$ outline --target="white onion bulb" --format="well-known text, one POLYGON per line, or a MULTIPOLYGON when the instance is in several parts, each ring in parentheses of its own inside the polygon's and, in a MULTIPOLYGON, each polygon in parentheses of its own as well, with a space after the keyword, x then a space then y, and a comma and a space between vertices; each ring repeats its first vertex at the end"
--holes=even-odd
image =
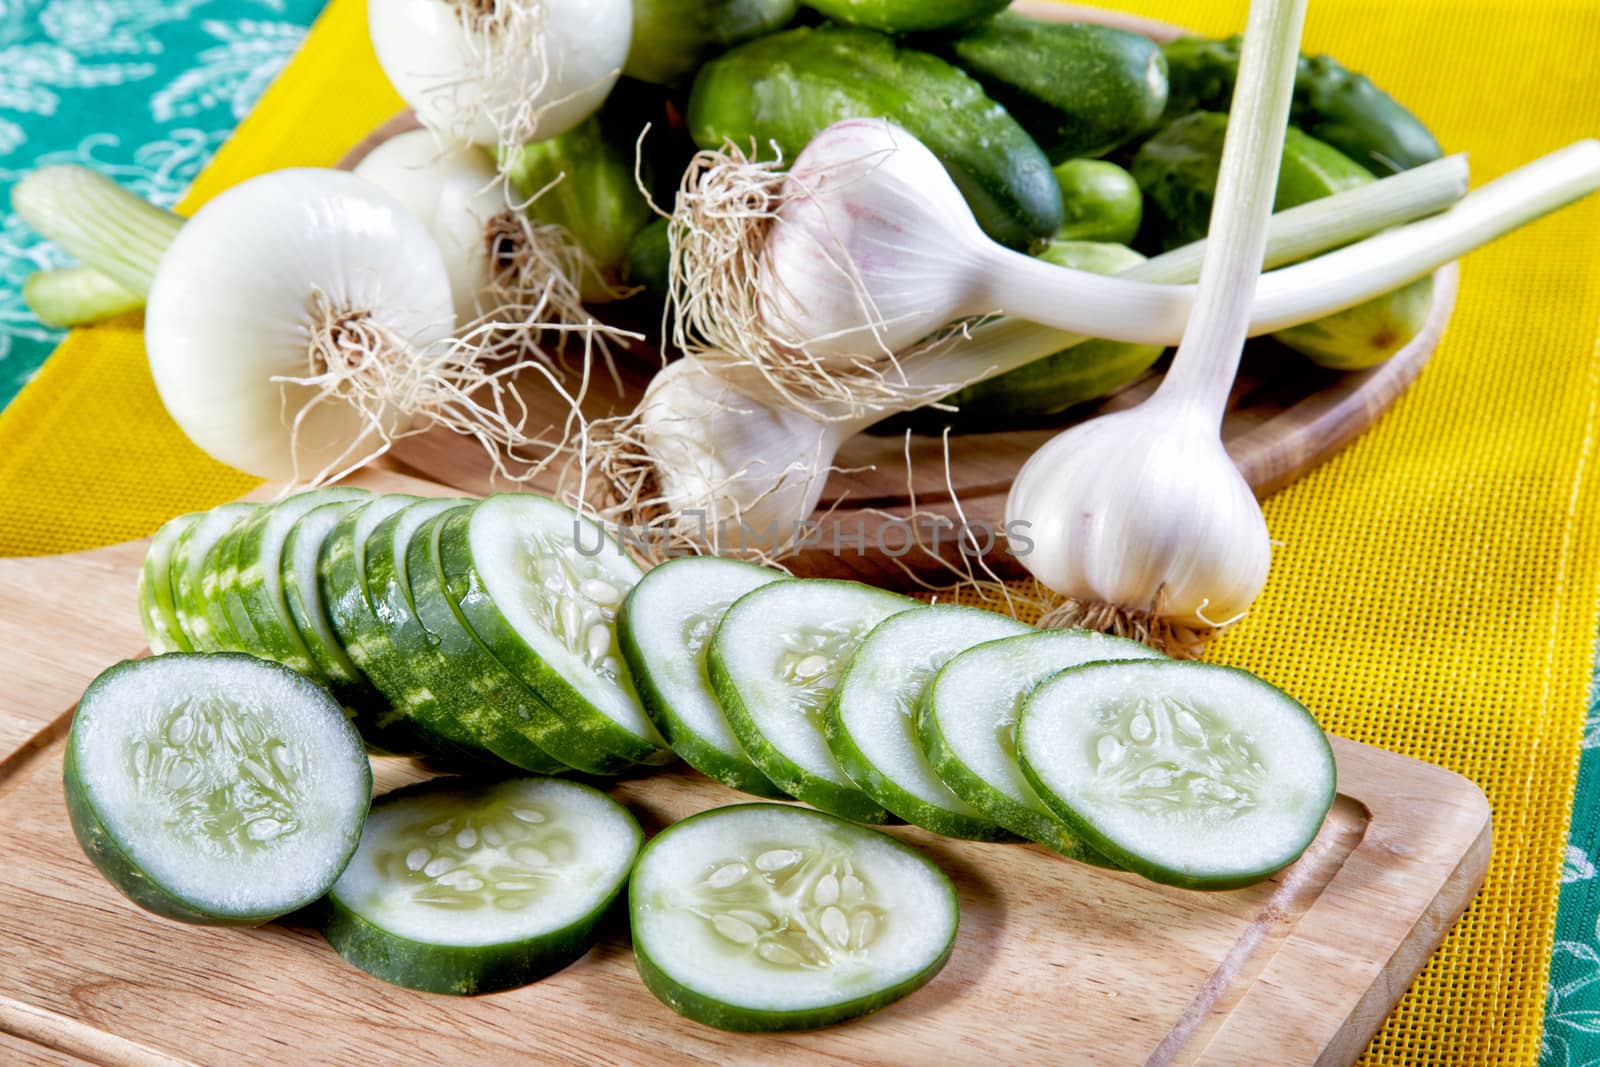
POLYGON ((320 338, 340 359, 341 332, 357 328, 380 333, 398 347, 375 354, 383 362, 359 366, 374 353, 349 349, 350 366, 334 370, 405 375, 413 362, 435 355, 455 328, 450 281, 440 252, 424 226, 393 197, 353 174, 321 169, 291 169, 264 174, 220 194, 182 227, 158 265, 147 308, 145 334, 151 367, 162 401, 189 438, 212 457, 250 473, 274 479, 305 478, 376 451, 411 422, 403 403, 350 404, 312 385, 284 382, 316 375, 312 344, 320 338))
POLYGON ((630 47, 632 18, 629 0, 370 0, 368 29, 379 61, 393 85, 425 125, 454 139, 491 147, 512 146, 553 137, 573 127, 597 109, 615 83, 630 47))

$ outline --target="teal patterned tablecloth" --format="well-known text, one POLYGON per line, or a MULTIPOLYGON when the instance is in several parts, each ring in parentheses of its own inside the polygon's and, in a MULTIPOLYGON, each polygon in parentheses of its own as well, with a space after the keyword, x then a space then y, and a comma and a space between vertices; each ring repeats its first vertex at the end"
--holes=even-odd
MULTIPOLYGON (((92 165, 160 204, 173 203, 294 52, 325 0, 0 0, 0 198, 24 174, 43 163, 76 162, 92 165)), ((1598 683, 1588 719, 1555 938, 1542 1064, 1553 1067, 1600 1064, 1600 772, 1600 688, 1598 683)), ((0 408, 4 407, 44 361, 62 335, 37 323, 21 299, 21 283, 31 272, 68 263, 6 210, 0 228, 0 408)))
MULTIPOLYGON (((0 0, 0 197, 8 206, 10 187, 31 168, 45 163, 78 162, 93 165, 162 205, 172 204, 291 56, 324 0, 0 0)), ((50 353, 62 335, 36 322, 21 299, 21 284, 31 271, 67 263, 7 210, 0 231, 0 403, 3 408, 50 353)))

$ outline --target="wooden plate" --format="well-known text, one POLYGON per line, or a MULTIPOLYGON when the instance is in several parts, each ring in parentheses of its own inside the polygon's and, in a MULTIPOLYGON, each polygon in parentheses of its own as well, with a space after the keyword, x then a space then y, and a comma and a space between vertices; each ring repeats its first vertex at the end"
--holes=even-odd
MULTIPOLYGON (((951 489, 967 522, 1003 529, 1005 498, 1016 472, 1031 453, 1061 429, 1083 419, 1134 405, 1154 390, 1165 360, 1154 371, 1107 399, 1023 429, 951 437, 948 472, 940 438, 859 435, 841 449, 819 507, 823 544, 848 546, 846 551, 820 550, 805 552, 793 563, 798 571, 815 576, 854 577, 895 588, 909 588, 918 580, 948 580, 948 570, 915 552, 893 559, 881 549, 878 535, 887 517, 910 514, 908 489, 916 495, 919 511, 954 516, 951 489)), ((1451 263, 1435 273, 1433 306, 1423 327, 1412 341, 1382 365, 1355 374, 1323 370, 1269 339, 1254 341, 1247 349, 1223 425, 1223 436, 1231 456, 1259 497, 1267 497, 1322 464, 1373 425, 1419 375, 1439 343, 1454 309, 1459 270, 1451 263)), ((478 444, 442 431, 407 439, 393 453, 404 468, 473 494, 494 490, 489 466, 478 444)), ((1021 0, 1014 7, 1041 19, 1093 21, 1119 26, 1164 42, 1182 33, 1177 26, 1093 7, 1021 0)), ((622 395, 599 389, 586 408, 596 418, 629 411, 661 359, 654 346, 638 345, 625 354, 622 395)), ((409 112, 395 117, 355 147, 340 165, 353 166, 382 140, 418 125, 409 112)), ((547 391, 533 386, 524 394, 533 411, 545 413, 551 425, 559 425, 568 414, 564 404, 547 391)), ((1014 558, 998 549, 987 558, 991 567, 1004 576, 1024 575, 1014 558)), ((897 530, 882 541, 897 552, 903 536, 897 530)), ((533 487, 553 491, 555 485, 535 483, 533 487)), ((650 328, 657 324, 632 322, 629 326, 650 328)))

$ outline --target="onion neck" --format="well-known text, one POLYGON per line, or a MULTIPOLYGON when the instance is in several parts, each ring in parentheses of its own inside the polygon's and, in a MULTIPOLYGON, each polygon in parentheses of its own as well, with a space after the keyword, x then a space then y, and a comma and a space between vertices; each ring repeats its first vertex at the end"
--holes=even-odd
POLYGON ((1202 266, 1196 306, 1174 360, 1155 397, 1167 404, 1191 405, 1220 423, 1248 334, 1257 281, 1262 267, 1295 78, 1306 0, 1257 0, 1251 5, 1208 233, 1210 241, 1202 266))
POLYGON ((17 214, 36 231, 125 290, 139 296, 148 296, 159 261, 185 221, 180 216, 151 204, 100 173, 76 164, 43 167, 26 176, 12 191, 12 205, 17 214))

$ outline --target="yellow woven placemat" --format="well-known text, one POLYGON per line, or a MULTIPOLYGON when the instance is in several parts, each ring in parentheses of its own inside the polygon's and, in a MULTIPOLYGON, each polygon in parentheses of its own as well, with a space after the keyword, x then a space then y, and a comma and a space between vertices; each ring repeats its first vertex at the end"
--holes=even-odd
MULTIPOLYGON (((1496 853, 1483 895, 1385 1027, 1368 1054, 1372 1063, 1527 1063, 1537 1054, 1547 964, 1600 595, 1600 502, 1592 462, 1597 397, 1595 350, 1600 334, 1600 203, 1587 203, 1467 259, 1456 318, 1431 367, 1392 413, 1341 457, 1269 502, 1266 514, 1279 547, 1270 584, 1254 616, 1215 646, 1213 657, 1256 670, 1307 701, 1331 731, 1452 767, 1483 785, 1496 809, 1496 853)), ((136 322, 74 333, 0 419, 0 555, 64 552, 144 535, 170 515, 230 499, 254 483, 198 454, 164 416, 145 367, 136 322)), ((1368 72, 1427 119, 1448 149, 1469 149, 1478 182, 1600 128, 1592 61, 1600 38, 1600 10, 1587 0, 1317 0, 1307 26, 1307 44, 1368 72)), ((327 164, 399 107, 365 44, 363 0, 334 0, 300 55, 201 178, 183 210, 255 172, 288 165, 327 164)), ((1244 24, 1243 0, 1111 0, 1114 5, 1216 34, 1244 24)))

